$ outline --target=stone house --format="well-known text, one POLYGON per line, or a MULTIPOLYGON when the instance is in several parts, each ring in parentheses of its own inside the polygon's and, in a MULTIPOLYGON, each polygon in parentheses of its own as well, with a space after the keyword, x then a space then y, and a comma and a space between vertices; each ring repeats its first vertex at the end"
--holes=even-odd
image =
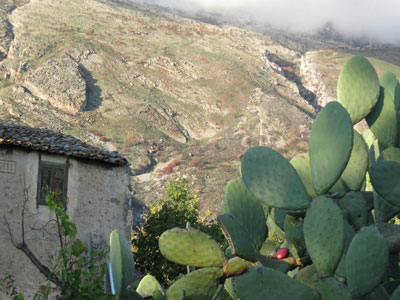
POLYGON ((110 152, 93 147, 71 136, 46 129, 31 128, 0 121, 0 279, 6 274, 11 274, 15 277, 17 287, 29 296, 45 281, 45 277, 35 268, 26 256, 12 245, 9 232, 11 231, 16 241, 21 240, 21 204, 23 199, 27 199, 25 211, 25 242, 34 253, 45 265, 52 266, 60 248, 55 234, 54 216, 46 206, 44 187, 61 191, 67 196, 67 211, 72 222, 76 223, 79 238, 94 247, 107 244, 112 229, 119 229, 129 238, 132 220, 132 199, 130 187, 129 165, 126 159, 116 152, 110 152))

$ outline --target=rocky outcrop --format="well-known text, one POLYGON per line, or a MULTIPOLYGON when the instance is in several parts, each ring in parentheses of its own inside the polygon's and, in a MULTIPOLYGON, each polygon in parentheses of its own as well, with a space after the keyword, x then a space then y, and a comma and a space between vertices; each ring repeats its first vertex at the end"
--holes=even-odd
POLYGON ((188 133, 186 131, 179 123, 174 120, 173 116, 166 116, 158 111, 151 105, 147 105, 144 109, 140 111, 139 116, 142 120, 146 121, 150 125, 160 130, 168 136, 177 141, 182 143, 186 143, 189 137, 188 133))
POLYGON ((300 75, 302 82, 305 87, 316 95, 317 105, 320 107, 324 107, 328 102, 335 101, 335 98, 329 95, 322 74, 316 70, 317 69, 313 66, 312 57, 318 52, 312 51, 307 53, 301 57, 300 64, 300 75))
POLYGON ((69 55, 65 55, 60 59, 50 59, 41 66, 25 80, 25 85, 35 96, 48 101, 51 105, 68 113, 75 114, 85 109, 86 105, 86 83, 80 73, 78 64, 69 55))

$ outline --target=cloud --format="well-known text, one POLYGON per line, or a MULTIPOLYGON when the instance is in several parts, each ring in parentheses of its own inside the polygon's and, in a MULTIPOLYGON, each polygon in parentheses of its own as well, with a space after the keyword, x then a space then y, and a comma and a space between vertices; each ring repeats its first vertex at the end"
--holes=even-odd
POLYGON ((332 23, 335 29, 348 36, 366 36, 372 39, 384 42, 396 44, 400 44, 400 0, 394 0, 276 0, 134 0, 134 2, 144 2, 193 12, 197 10, 204 10, 233 15, 254 19, 255 21, 273 25, 294 32, 306 32, 313 33, 328 22, 332 23))

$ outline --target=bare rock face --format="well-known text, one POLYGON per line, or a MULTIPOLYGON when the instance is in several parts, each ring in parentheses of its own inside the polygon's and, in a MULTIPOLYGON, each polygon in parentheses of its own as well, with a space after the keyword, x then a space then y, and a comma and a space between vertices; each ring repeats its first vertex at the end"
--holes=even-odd
POLYGON ((72 59, 69 55, 65 55, 59 59, 50 59, 41 66, 25 80, 26 87, 36 96, 47 101, 53 106, 61 110, 70 114, 75 114, 81 111, 83 111, 86 106, 86 84, 78 69, 78 63, 72 59))

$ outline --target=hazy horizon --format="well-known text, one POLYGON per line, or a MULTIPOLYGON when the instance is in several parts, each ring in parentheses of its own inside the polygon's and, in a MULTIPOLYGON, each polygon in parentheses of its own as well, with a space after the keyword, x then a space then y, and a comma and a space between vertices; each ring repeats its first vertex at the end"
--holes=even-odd
POLYGON ((286 0, 221 0, 217 1, 211 0, 132 0, 132 2, 154 4, 166 7, 175 8, 190 12, 195 12, 199 10, 203 10, 253 19, 258 22, 272 25, 293 32, 314 33, 330 21, 335 29, 346 36, 363 36, 381 42, 400 45, 400 0, 339 0, 335 1, 329 0, 302 0, 298 1, 286 0))

